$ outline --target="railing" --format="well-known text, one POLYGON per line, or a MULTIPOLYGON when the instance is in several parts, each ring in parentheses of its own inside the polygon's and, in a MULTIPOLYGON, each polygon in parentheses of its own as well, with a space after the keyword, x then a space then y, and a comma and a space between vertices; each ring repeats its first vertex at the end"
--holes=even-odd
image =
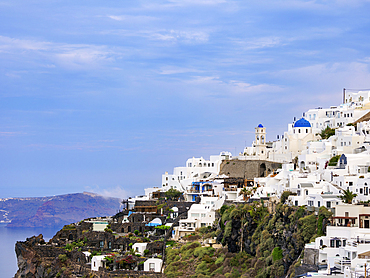
POLYGON ((344 271, 344 267, 347 266, 351 266, 351 260, 337 259, 335 259, 334 262, 334 266, 339 267, 342 274, 344 271))

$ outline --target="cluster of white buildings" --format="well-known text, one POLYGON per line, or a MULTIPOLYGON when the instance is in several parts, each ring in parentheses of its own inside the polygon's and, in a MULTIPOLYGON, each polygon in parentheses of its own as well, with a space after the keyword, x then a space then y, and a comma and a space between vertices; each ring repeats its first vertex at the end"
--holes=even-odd
POLYGON ((288 203, 297 206, 306 206, 316 212, 322 205, 335 212, 335 226, 328 226, 327 236, 318 239, 309 247, 320 250, 317 262, 325 262, 331 265, 341 263, 343 272, 345 267, 360 268, 368 257, 370 263, 370 208, 357 203, 369 201, 370 171, 370 91, 345 92, 343 96, 343 103, 337 106, 311 109, 304 113, 302 118, 288 125, 287 131, 276 141, 268 142, 266 138, 266 128, 260 123, 255 129, 255 139, 251 147, 247 147, 235 158, 228 152, 222 152, 216 156, 211 156, 209 160, 202 158, 191 158, 186 161, 185 166, 174 168, 172 175, 167 172, 162 176, 162 184, 160 188, 148 188, 140 199, 151 199, 154 191, 166 191, 172 188, 182 192, 186 201, 196 201, 200 196, 200 203, 193 204, 188 212, 188 218, 180 221, 180 225, 174 230, 174 237, 178 238, 193 232, 197 228, 212 225, 215 219, 215 211, 221 207, 225 200, 243 201, 242 189, 225 187, 224 182, 225 176, 220 176, 220 165, 225 160, 263 160, 281 163, 283 167, 266 177, 255 178, 250 195, 251 200, 272 197, 280 197, 284 191, 292 191, 296 196, 289 196, 288 203), (345 189, 357 194, 353 201, 357 205, 344 205, 340 197, 345 189), (320 133, 327 128, 334 129, 335 134, 326 139, 320 137, 320 133), (329 163, 333 157, 338 157, 336 162, 329 163), (360 258, 359 254, 367 254, 360 258))

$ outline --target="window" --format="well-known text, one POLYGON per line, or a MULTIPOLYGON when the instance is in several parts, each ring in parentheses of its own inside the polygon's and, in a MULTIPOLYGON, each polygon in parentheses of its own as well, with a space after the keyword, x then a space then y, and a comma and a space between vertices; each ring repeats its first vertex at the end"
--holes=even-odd
POLYGON ((112 243, 110 242, 108 242, 108 248, 111 249, 112 247, 112 243))
POLYGON ((101 248, 105 247, 104 246, 104 241, 100 241, 99 246, 101 248))
POLYGON ((201 216, 202 217, 206 217, 206 214, 202 213, 201 216))
POLYGON ((318 207, 320 207, 320 201, 318 201, 318 207))
POLYGON ((155 263, 149 263, 149 271, 155 271, 155 263))
POLYGON ((334 248, 335 246, 335 240, 330 240, 330 247, 334 248))
POLYGON ((360 188, 360 194, 363 194, 363 190, 364 189, 360 188))
POLYGON ((308 129, 306 129, 306 133, 308 133, 308 129))
POLYGON ((191 213, 191 217, 199 217, 199 213, 191 213))
POLYGON ((331 208, 331 202, 329 201, 327 201, 326 206, 327 208, 331 208))

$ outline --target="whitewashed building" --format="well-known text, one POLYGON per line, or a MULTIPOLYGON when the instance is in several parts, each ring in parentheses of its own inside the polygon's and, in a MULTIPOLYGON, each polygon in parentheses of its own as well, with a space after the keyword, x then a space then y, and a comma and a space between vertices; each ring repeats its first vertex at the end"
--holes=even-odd
POLYGON ((161 272, 162 264, 162 259, 154 258, 150 258, 144 262, 144 271, 151 272, 161 272))

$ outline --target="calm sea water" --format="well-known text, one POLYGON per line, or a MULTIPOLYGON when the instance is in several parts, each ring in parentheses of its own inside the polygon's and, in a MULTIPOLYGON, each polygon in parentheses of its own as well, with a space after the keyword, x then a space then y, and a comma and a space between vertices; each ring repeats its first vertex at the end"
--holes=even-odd
POLYGON ((29 237, 36 235, 43 234, 44 238, 46 241, 53 237, 54 235, 61 228, 6 228, 4 224, 0 224, 0 277, 5 278, 13 278, 18 268, 17 263, 15 252, 15 245, 16 241, 25 241, 29 237))

